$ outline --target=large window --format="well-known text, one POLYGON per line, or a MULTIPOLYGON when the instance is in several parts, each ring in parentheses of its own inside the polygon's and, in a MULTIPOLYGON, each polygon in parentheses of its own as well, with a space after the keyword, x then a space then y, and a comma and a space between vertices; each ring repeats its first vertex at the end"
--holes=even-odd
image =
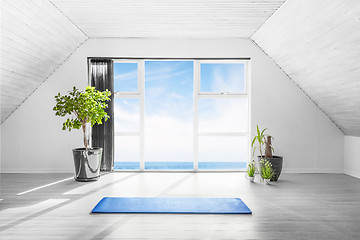
POLYGON ((160 169, 165 170, 169 169, 176 170, 189 170, 193 169, 193 130, 192 126, 193 122, 193 61, 145 61, 145 115, 145 130, 144 134, 145 138, 145 149, 144 155, 145 165, 145 169, 160 169))
POLYGON ((195 69, 198 77, 194 78, 195 83, 194 96, 195 112, 194 125, 195 129, 194 134, 194 140, 197 141, 194 148, 194 168, 202 170, 217 169, 245 169, 249 154, 249 105, 247 92, 247 62, 241 61, 197 61, 195 69))
POLYGON ((115 94, 114 99, 114 114, 115 122, 114 126, 115 138, 115 158, 114 169, 125 169, 138 170, 143 169, 143 155, 144 149, 143 142, 144 136, 143 107, 144 103, 143 90, 143 74, 144 62, 139 60, 137 61, 118 61, 114 62, 114 90, 115 94))
POLYGON ((115 169, 150 170, 234 170, 245 169, 249 156, 249 92, 248 75, 249 61, 231 60, 212 61, 195 60, 117 60, 114 63, 115 109, 115 169))

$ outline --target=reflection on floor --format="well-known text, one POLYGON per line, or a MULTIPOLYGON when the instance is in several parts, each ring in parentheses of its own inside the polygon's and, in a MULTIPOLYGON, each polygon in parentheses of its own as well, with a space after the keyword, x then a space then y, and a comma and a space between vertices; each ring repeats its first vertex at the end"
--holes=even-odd
MULTIPOLYGON (((152 170, 193 170, 193 162, 145 162, 145 169, 152 170)), ((199 170, 242 170, 246 169, 246 162, 199 162, 198 165, 199 170)), ((114 169, 119 170, 140 170, 140 162, 115 162, 114 169)))
POLYGON ((1 174, 0 203, 0 239, 263 239, 360 239, 360 180, 343 174, 282 174, 278 182, 268 186, 256 179, 255 183, 250 183, 245 177, 245 173, 168 173, 150 173, 117 172, 103 175, 97 182, 77 182, 70 178, 74 174, 1 174), (90 210, 105 196, 112 197, 240 197, 252 211, 253 215, 174 214, 90 214, 90 210))

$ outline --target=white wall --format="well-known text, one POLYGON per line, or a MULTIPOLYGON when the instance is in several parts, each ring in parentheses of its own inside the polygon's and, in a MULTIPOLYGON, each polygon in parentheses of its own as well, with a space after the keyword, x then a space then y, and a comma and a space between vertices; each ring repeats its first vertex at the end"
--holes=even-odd
POLYGON ((267 127, 275 138, 273 145, 277 155, 284 155, 284 170, 290 172, 343 172, 344 144, 344 138, 342 133, 296 86, 270 59, 249 40, 245 39, 220 40, 120 39, 90 39, 82 46, 44 83, 2 124, 2 172, 73 172, 71 149, 82 145, 81 132, 75 132, 70 133, 61 130, 62 119, 55 116, 51 108, 55 105, 54 97, 58 92, 65 93, 75 85, 79 88, 84 88, 87 83, 87 57, 192 57, 196 58, 205 57, 211 58, 220 57, 251 57, 252 79, 252 129, 254 133, 257 123, 262 128, 267 127))
POLYGON ((360 146, 360 137, 349 136, 345 136, 344 145, 345 156, 344 157, 344 173, 355 177, 360 178, 360 158, 359 154, 360 146))

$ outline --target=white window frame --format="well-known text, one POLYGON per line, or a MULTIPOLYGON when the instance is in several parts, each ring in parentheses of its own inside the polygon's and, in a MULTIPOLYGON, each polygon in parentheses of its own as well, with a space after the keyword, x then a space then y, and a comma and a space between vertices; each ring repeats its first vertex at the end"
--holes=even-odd
POLYGON ((139 122, 140 120, 139 132, 115 132, 114 136, 139 136, 140 140, 140 147, 139 145, 140 157, 139 161, 140 163, 140 171, 144 171, 145 166, 144 163, 144 108, 145 104, 144 99, 145 74, 145 60, 122 59, 124 60, 114 60, 114 64, 117 63, 137 63, 138 74, 137 75, 138 85, 137 92, 114 92, 114 98, 125 99, 132 98, 139 99, 140 103, 140 107, 139 111, 140 117, 139 122))
MULTIPOLYGON (((218 137, 231 136, 235 137, 240 136, 247 136, 249 144, 250 143, 251 115, 250 108, 250 104, 251 99, 250 94, 250 60, 194 60, 194 83, 193 106, 194 110, 193 115, 193 130, 194 128, 193 137, 194 150, 193 156, 194 166, 193 170, 196 172, 199 171, 199 150, 198 148, 199 137, 209 136, 214 137, 218 137), (223 98, 227 99, 232 98, 248 98, 248 122, 247 131, 235 132, 199 132, 199 126, 198 99, 206 99, 223 98), (218 64, 235 63, 239 63, 244 64, 244 80, 245 92, 242 93, 238 92, 201 92, 201 63, 214 63, 218 64)), ((251 148, 249 145, 248 152, 247 161, 249 161, 251 157, 251 148)), ((201 172, 206 170, 200 170, 201 172)))
MULTIPOLYGON (((210 172, 234 171, 233 169, 225 170, 199 170, 198 165, 198 144, 200 136, 209 136, 213 137, 220 136, 247 136, 250 144, 251 116, 251 99, 250 92, 251 94, 250 84, 251 64, 250 60, 231 60, 227 59, 215 60, 207 60, 185 59, 178 58, 174 59, 158 59, 155 58, 151 59, 114 59, 114 63, 138 63, 138 92, 114 92, 114 98, 135 98, 140 100, 140 121, 139 132, 115 132, 115 136, 140 136, 140 144, 139 148, 140 154, 140 171, 155 171, 153 170, 145 170, 144 147, 144 137, 145 99, 145 61, 193 61, 193 139, 193 168, 190 172, 210 172), (227 98, 225 99, 234 98, 248 98, 248 131, 240 132, 199 132, 198 113, 198 99, 204 99, 207 98, 227 98), (200 92, 201 76, 200 65, 203 63, 241 63, 245 65, 244 71, 245 77, 244 81, 245 87, 245 92, 241 93, 234 92, 230 93, 218 92, 200 92)), ((251 161, 251 147, 249 143, 248 156, 248 161, 251 161)), ((158 171, 170 171, 168 170, 155 170, 158 171)), ((170 170, 173 171, 180 171, 178 170, 170 170)))

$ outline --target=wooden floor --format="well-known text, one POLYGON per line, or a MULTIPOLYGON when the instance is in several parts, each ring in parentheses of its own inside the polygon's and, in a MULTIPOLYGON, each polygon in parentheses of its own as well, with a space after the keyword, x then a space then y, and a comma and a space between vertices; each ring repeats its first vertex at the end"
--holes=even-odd
POLYGON ((243 173, 128 173, 104 174, 99 181, 90 183, 79 183, 71 179, 71 174, 1 174, 0 219, 0 239, 199 239, 355 239, 360 240, 360 180, 343 174, 283 174, 278 182, 268 186, 258 181, 251 183, 246 180, 243 173), (140 197, 240 197, 248 206, 253 211, 253 215, 147 214, 89 214, 100 199, 105 196, 140 197))

